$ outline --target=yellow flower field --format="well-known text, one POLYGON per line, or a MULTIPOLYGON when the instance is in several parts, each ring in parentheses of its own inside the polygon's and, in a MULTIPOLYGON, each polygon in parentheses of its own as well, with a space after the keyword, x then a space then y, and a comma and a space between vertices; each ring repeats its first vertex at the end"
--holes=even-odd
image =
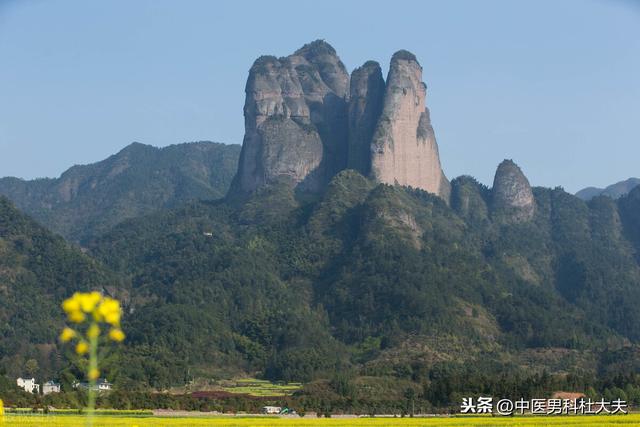
MULTIPOLYGON (((427 426, 462 427, 480 426, 484 427, 495 426, 523 426, 527 427, 544 426, 587 426, 591 427, 610 426, 640 426, 640 414, 622 416, 574 416, 552 417, 506 417, 502 418, 482 417, 420 418, 314 418, 234 417, 170 418, 164 417, 142 417, 100 416, 95 419, 94 427, 183 427, 187 426, 244 427, 318 426, 345 427, 363 426, 380 427, 403 426, 427 426)), ((6 415, 3 424, 0 420, 1 427, 19 426, 36 427, 84 427, 86 419, 80 416, 18 416, 6 415)))

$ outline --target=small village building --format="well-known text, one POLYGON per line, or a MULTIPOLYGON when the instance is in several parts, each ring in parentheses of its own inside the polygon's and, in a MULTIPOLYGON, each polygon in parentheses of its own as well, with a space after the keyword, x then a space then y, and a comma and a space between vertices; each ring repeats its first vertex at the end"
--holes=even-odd
MULTIPOLYGON (((94 391, 106 392, 112 390, 112 385, 109 381, 104 378, 99 378, 93 388, 94 391)), ((90 382, 74 382, 71 386, 75 389, 85 390, 89 390, 90 386, 90 382)))
POLYGON ((21 377, 17 378, 17 386, 23 389, 27 392, 30 393, 34 393, 38 394, 40 391, 40 385, 36 383, 36 382, 35 378, 26 378, 21 377))
POLYGON ((98 378, 96 385, 98 390, 101 391, 110 391, 112 388, 112 384, 105 379, 104 378, 100 378, 99 380, 98 378))
POLYGON ((60 393, 61 391, 61 385, 58 383, 51 380, 46 382, 43 385, 43 394, 46 395, 52 393, 60 393))

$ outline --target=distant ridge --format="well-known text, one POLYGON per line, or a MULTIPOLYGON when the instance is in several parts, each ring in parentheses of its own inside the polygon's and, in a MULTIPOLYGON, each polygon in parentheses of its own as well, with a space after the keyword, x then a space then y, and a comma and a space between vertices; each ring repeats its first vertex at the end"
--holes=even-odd
POLYGON ((240 146, 208 142, 204 141, 180 144, 159 148, 135 142, 129 145, 116 154, 96 163, 71 167, 58 178, 50 178, 27 181, 12 177, 0 178, 0 195, 5 195, 19 208, 55 232, 72 241, 80 242, 91 236, 99 235, 123 220, 151 213, 159 209, 174 207, 187 200, 220 198, 226 193, 236 169, 240 146))
POLYGON ((574 194, 583 200, 587 201, 600 195, 607 196, 616 199, 629 193, 634 188, 640 184, 640 178, 629 178, 629 179, 615 183, 605 188, 589 187, 583 189, 574 194))

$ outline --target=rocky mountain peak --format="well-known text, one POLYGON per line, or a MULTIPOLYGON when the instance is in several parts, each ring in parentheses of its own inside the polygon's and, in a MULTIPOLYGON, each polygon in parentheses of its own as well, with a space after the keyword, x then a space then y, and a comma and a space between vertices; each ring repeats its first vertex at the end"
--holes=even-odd
POLYGON ((422 81, 422 68, 412 53, 405 51, 398 51, 393 55, 387 80, 382 113, 377 125, 372 142, 372 177, 383 183, 404 185, 425 190, 439 195, 448 200, 450 192, 450 185, 443 173, 440 163, 437 143, 426 104, 426 86, 422 81))
POLYGON ((492 191, 492 204, 494 216, 503 218, 511 222, 524 222, 532 219, 535 212, 535 202, 530 184, 528 180, 518 165, 510 159, 503 161, 498 167, 494 179, 492 191))
POLYGON ((349 75, 333 47, 323 40, 317 40, 304 46, 286 58, 262 56, 252 66, 246 86, 245 115, 245 134, 238 172, 232 190, 247 193, 274 182, 285 180, 298 189, 320 191, 334 175, 348 167, 383 183, 411 186, 437 194, 448 200, 451 187, 441 169, 436 139, 425 104, 426 86, 422 81, 422 68, 412 53, 402 50, 393 55, 386 84, 380 66, 376 61, 368 61, 349 75))
POLYGON ((331 45, 323 39, 318 39, 306 44, 302 47, 295 51, 294 55, 307 56, 313 56, 328 55, 337 56, 336 50, 331 45))
POLYGON ((374 61, 368 61, 352 72, 351 79, 349 110, 349 144, 348 167, 368 176, 371 168, 371 145, 374 132, 381 113, 384 99, 385 85, 380 65, 374 61))
POLYGON ((323 187, 334 174, 346 167, 348 122, 347 107, 349 76, 344 65, 328 43, 319 40, 304 46, 288 57, 279 59, 273 56, 259 57, 251 68, 245 91, 245 135, 237 174, 231 191, 250 193, 261 187, 277 181, 287 181, 293 186, 316 192, 323 187))
POLYGON ((392 55, 391 62, 393 64, 398 61, 410 61, 414 62, 419 65, 418 61, 415 55, 412 53, 406 50, 399 50, 392 55))
POLYGON ((338 96, 347 98, 349 90, 349 75, 345 66, 337 55, 336 51, 330 44, 323 40, 317 40, 303 46, 291 56, 298 56, 302 57, 316 68, 322 81, 338 96))

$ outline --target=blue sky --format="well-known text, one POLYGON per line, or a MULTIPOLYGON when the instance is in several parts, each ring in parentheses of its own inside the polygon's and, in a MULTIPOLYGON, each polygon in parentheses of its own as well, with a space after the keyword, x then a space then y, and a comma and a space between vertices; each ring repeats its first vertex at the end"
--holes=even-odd
POLYGON ((350 71, 370 58, 379 61, 386 70, 392 52, 403 48, 414 52, 423 66, 429 105, 446 175, 453 177, 467 173, 490 185, 497 165, 503 158, 514 158, 534 185, 561 186, 572 192, 589 185, 603 186, 640 173, 640 2, 631 0, 441 1, 264 1, 246 2, 135 0, 0 0, 0 176, 38 177, 57 176, 71 165, 99 161, 134 141, 160 146, 201 139, 240 144, 243 134, 244 85, 251 62, 261 54, 287 55, 307 42, 321 37, 333 45, 350 71))

